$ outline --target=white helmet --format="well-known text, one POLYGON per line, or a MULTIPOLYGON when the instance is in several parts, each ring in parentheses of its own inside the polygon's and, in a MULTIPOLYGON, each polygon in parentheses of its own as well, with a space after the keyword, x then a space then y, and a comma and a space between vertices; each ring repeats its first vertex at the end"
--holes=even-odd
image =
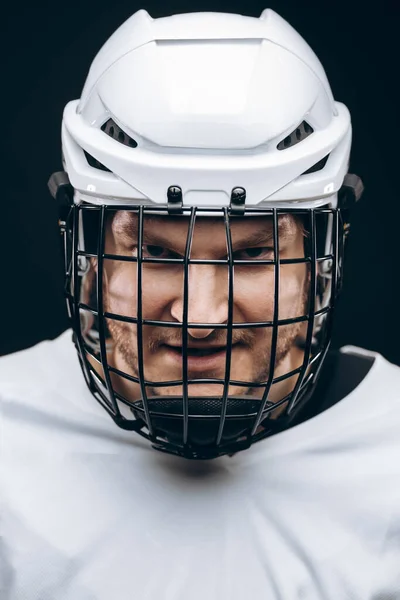
MULTIPOLYGON (((155 448, 190 458, 211 458, 246 448, 254 442, 292 424, 294 416, 307 401, 328 348, 334 302, 340 287, 343 243, 349 227, 342 213, 363 192, 360 178, 348 174, 352 130, 349 112, 345 105, 334 100, 322 63, 301 36, 274 11, 266 8, 258 18, 232 14, 204 12, 152 19, 145 10, 139 10, 108 39, 93 61, 80 99, 69 102, 65 108, 62 127, 63 173, 54 174, 49 182, 52 194, 66 197, 67 209, 74 203, 74 209, 60 219, 66 241, 67 300, 75 332, 75 339, 86 380, 93 393, 120 426, 136 430, 152 441, 155 448), (268 393, 274 381, 272 368, 262 400, 255 409, 247 400, 242 411, 227 392, 228 374, 222 398, 216 399, 215 440, 204 442, 196 424, 198 436, 190 437, 190 399, 186 389, 169 410, 169 422, 176 421, 173 434, 161 417, 151 420, 158 411, 155 400, 148 400, 139 364, 140 399, 133 403, 115 393, 108 368, 106 346, 111 341, 104 323, 103 294, 97 268, 97 293, 90 281, 90 259, 96 258, 100 269, 104 252, 104 212, 115 208, 135 210, 141 220, 146 211, 164 215, 177 214, 228 215, 258 215, 267 210, 276 220, 282 212, 302 211, 315 216, 319 211, 324 215, 323 246, 326 260, 318 260, 316 232, 311 230, 309 238, 312 290, 306 324, 304 361, 298 382, 279 420, 267 418, 275 404, 268 401, 268 393), (84 213, 97 217, 96 249, 88 250, 84 213), (87 361, 91 351, 102 364, 104 378, 87 361), (228 421, 235 411, 243 416, 237 429, 228 421), (265 426, 261 435, 255 433, 261 422, 265 426), (93 309, 87 297, 95 295, 93 309)), ((201 415, 205 405, 210 398, 196 398, 196 416, 201 415)), ((141 314, 131 321, 141 328, 141 314)), ((279 255, 274 257, 275 269, 279 269, 279 255)), ((277 316, 270 325, 275 328, 280 324, 277 316)), ((187 323, 180 323, 187 337, 187 323)))

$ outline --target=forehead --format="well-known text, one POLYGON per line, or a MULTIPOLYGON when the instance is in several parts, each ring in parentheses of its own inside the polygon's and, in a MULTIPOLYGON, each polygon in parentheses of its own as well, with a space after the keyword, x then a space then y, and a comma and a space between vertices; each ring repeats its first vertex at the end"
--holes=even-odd
MULTIPOLYGON (((145 233, 158 234, 162 233, 166 237, 170 236, 174 238, 188 235, 189 217, 185 215, 181 216, 168 216, 144 215, 143 224, 145 233)), ((254 217, 230 217, 230 230, 233 237, 242 237, 256 233, 268 232, 273 235, 273 219, 271 214, 254 217)), ((112 214, 111 224, 114 235, 128 235, 137 237, 139 221, 137 213, 133 211, 117 211, 112 214)), ((223 217, 201 217, 196 217, 194 228, 194 234, 211 236, 218 235, 226 236, 226 227, 223 217)), ((278 216, 279 235, 294 235, 302 226, 302 218, 286 213, 278 216)))

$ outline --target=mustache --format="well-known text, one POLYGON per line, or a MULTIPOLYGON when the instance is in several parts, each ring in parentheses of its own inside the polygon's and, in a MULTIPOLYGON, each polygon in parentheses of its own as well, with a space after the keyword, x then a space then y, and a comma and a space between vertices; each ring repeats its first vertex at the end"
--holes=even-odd
MULTIPOLYGON (((172 331, 169 336, 167 330, 165 331, 154 332, 148 341, 149 348, 151 352, 156 351, 161 345, 183 345, 183 337, 181 332, 177 335, 175 331, 172 331)), ((255 334, 247 329, 234 329, 232 333, 232 344, 240 343, 250 347, 253 343, 255 334)), ((227 330, 216 330, 206 337, 201 340, 205 343, 213 344, 217 346, 224 346, 227 342, 227 330)), ((198 339, 193 337, 188 332, 188 342, 193 341, 198 341, 198 339)))

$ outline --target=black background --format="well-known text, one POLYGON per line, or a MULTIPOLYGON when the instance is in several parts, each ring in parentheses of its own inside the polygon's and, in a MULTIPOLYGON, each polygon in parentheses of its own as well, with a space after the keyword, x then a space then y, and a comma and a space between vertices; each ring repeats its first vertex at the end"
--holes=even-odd
POLYGON ((62 277, 56 206, 47 189, 47 180, 52 172, 61 169, 60 150, 60 127, 63 108, 69 100, 79 98, 90 64, 100 47, 118 26, 139 8, 146 8, 152 17, 167 16, 178 12, 207 11, 234 12, 258 17, 264 8, 271 7, 296 28, 317 54, 326 70, 335 98, 346 104, 352 113, 353 129, 353 145, 350 170, 362 176, 366 190, 353 215, 344 289, 337 313, 333 345, 353 344, 378 351, 400 366, 400 346, 399 290, 400 196, 398 191, 400 107, 399 72, 400 4, 393 1, 375 3, 344 1, 297 2, 287 0, 264 2, 183 2, 175 1, 164 4, 142 0, 143 4, 125 1, 114 2, 69 0, 24 5, 18 2, 3 7, 1 19, 3 49, 1 137, 4 143, 0 231, 1 255, 1 325, 0 354, 6 354, 32 345, 43 339, 54 338, 68 327, 62 292, 62 277))

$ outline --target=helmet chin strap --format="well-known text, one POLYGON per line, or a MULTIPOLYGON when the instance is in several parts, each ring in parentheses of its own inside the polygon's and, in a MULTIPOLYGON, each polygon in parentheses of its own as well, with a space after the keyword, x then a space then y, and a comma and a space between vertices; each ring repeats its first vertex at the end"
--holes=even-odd
MULTIPOLYGON (((185 456, 190 452, 198 458, 210 458, 221 454, 221 446, 237 445, 243 437, 243 442, 249 437, 260 407, 259 400, 246 396, 228 397, 226 409, 226 418, 219 447, 215 443, 220 425, 223 401, 221 397, 190 397, 188 405, 189 412, 188 419, 188 436, 185 451, 185 456)), ((182 397, 178 396, 168 396, 164 397, 148 397, 148 403, 155 434, 177 447, 184 447, 183 432, 182 397)), ((131 409, 136 418, 145 421, 143 401, 139 399, 131 409)), ((265 413, 274 403, 268 402, 264 410, 265 413)))

